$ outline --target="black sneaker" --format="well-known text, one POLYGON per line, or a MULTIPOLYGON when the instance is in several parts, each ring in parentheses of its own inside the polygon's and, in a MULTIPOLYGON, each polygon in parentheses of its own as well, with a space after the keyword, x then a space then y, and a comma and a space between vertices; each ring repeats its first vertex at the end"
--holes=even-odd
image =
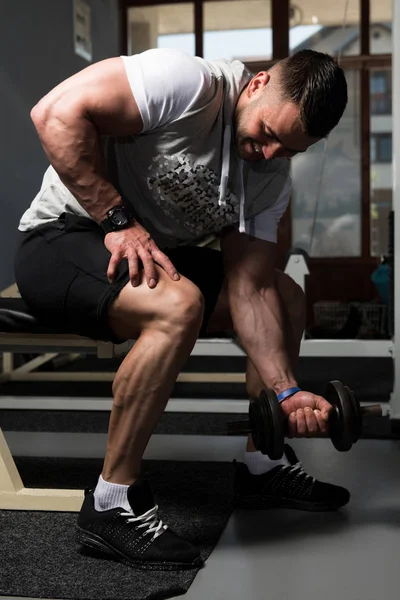
POLYGON ((116 560, 130 566, 153 570, 175 570, 197 568, 203 565, 199 550, 187 541, 181 538, 164 524, 158 515, 158 507, 154 502, 150 486, 147 480, 139 480, 128 488, 128 501, 133 511, 126 512, 123 508, 118 508, 99 512, 94 509, 94 490, 88 490, 78 517, 76 529, 76 535, 78 542, 88 547, 112 556, 116 560))
POLYGON ((263 509, 281 507, 312 511, 324 511, 335 510, 350 502, 350 493, 344 488, 317 480, 303 470, 302 464, 298 460, 291 446, 285 445, 285 455, 289 461, 291 466, 278 466, 261 475, 252 475, 245 464, 235 462, 234 499, 236 508, 263 509))

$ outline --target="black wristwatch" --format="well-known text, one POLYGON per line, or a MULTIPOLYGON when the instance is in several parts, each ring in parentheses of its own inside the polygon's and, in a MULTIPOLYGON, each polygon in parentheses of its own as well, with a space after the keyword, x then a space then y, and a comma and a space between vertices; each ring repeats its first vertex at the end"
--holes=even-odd
POLYGON ((121 230, 127 228, 130 224, 133 218, 133 213, 130 208, 128 204, 121 204, 112 208, 107 212, 107 216, 100 224, 100 225, 105 233, 108 233, 121 230))

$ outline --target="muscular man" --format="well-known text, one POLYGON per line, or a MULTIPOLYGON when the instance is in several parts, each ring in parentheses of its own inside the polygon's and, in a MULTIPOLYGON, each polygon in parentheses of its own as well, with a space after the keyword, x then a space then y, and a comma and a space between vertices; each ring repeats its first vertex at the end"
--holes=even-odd
MULTIPOLYGON (((175 381, 200 333, 234 329, 248 357, 247 388, 253 398, 266 385, 279 394, 292 437, 325 432, 330 406, 324 398, 298 389, 294 369, 304 326, 304 300, 301 288, 274 267, 277 225, 290 199, 289 158, 326 136, 340 120, 348 98, 344 74, 330 56, 305 50, 252 77, 240 61, 207 61, 172 50, 150 50, 139 55, 114 58, 94 64, 58 85, 33 108, 31 116, 51 165, 46 171, 40 191, 20 221, 22 240, 16 259, 16 278, 22 296, 40 320, 56 328, 104 340, 137 340, 118 370, 113 383, 113 401, 104 466, 96 488, 87 494, 78 519, 77 535, 81 543, 104 550, 126 563, 151 568, 188 568, 202 564, 199 550, 175 534, 160 520, 149 483, 140 477, 142 454, 164 410, 175 381), (196 246, 197 239, 214 232, 221 233, 221 252, 196 246)), ((314 510, 336 509, 350 500, 346 489, 320 482, 305 473, 290 447, 281 461, 273 462, 256 451, 249 437, 243 463, 236 464, 235 495, 238 505, 250 507, 289 506, 314 510)))

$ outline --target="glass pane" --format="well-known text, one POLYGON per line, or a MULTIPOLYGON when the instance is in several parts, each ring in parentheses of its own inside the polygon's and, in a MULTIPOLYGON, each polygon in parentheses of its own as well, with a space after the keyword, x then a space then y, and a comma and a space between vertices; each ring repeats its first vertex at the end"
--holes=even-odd
POLYGON ((195 55, 194 16, 194 3, 176 3, 141 7, 132 7, 128 9, 128 54, 135 54, 152 48, 163 47, 180 49, 191 55, 195 55))
POLYGON ((370 74, 370 91, 371 115, 391 115, 392 111, 392 86, 391 71, 387 69, 383 70, 373 70, 370 74))
POLYGON ((337 3, 333 2, 328 3, 320 0, 298 0, 291 6, 290 21, 290 48, 291 54, 303 48, 309 48, 335 55, 355 55, 360 53, 360 4, 359 0, 348 0, 346 14, 345 12, 346 2, 337 3))
POLYGON ((392 208, 392 103, 391 68, 370 71, 370 107, 371 111, 370 124, 371 164, 370 168, 371 202, 370 222, 371 226, 371 256, 380 256, 386 254, 388 250, 388 216, 392 208))
POLYGON ((347 70, 346 75, 348 85, 349 101, 343 118, 326 141, 320 141, 309 149, 305 154, 295 156, 292 160, 293 191, 292 198, 292 245, 303 248, 313 257, 361 256, 361 160, 360 137, 360 93, 359 72, 347 70), (317 205, 316 218, 314 217, 317 205))
POLYGON ((271 0, 231 0, 227 1, 218 1, 204 2, 204 58, 211 60, 218 58, 224 58, 229 60, 238 59, 245 61, 256 60, 263 60, 271 58, 272 52, 271 7, 271 0))
POLYGON ((379 134, 378 142, 378 154, 377 161, 384 163, 391 163, 392 159, 392 134, 379 134))
POLYGON ((370 19, 371 23, 370 30, 370 50, 371 54, 377 54, 392 53, 392 0, 370 0, 370 19))

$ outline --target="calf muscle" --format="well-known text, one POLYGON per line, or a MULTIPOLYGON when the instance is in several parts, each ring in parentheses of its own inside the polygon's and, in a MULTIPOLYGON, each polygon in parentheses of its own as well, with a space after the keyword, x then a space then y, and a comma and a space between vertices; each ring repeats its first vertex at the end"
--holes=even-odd
POLYGON ((142 456, 151 435, 163 412, 179 373, 194 345, 202 322, 203 310, 202 297, 197 287, 184 278, 177 282, 172 282, 164 272, 160 277, 161 282, 154 291, 145 284, 134 288, 128 283, 110 310, 110 323, 117 335, 136 333, 137 340, 121 364, 116 374, 113 385, 114 400, 110 420, 106 455, 102 475, 106 481, 129 485, 139 477, 142 456))

